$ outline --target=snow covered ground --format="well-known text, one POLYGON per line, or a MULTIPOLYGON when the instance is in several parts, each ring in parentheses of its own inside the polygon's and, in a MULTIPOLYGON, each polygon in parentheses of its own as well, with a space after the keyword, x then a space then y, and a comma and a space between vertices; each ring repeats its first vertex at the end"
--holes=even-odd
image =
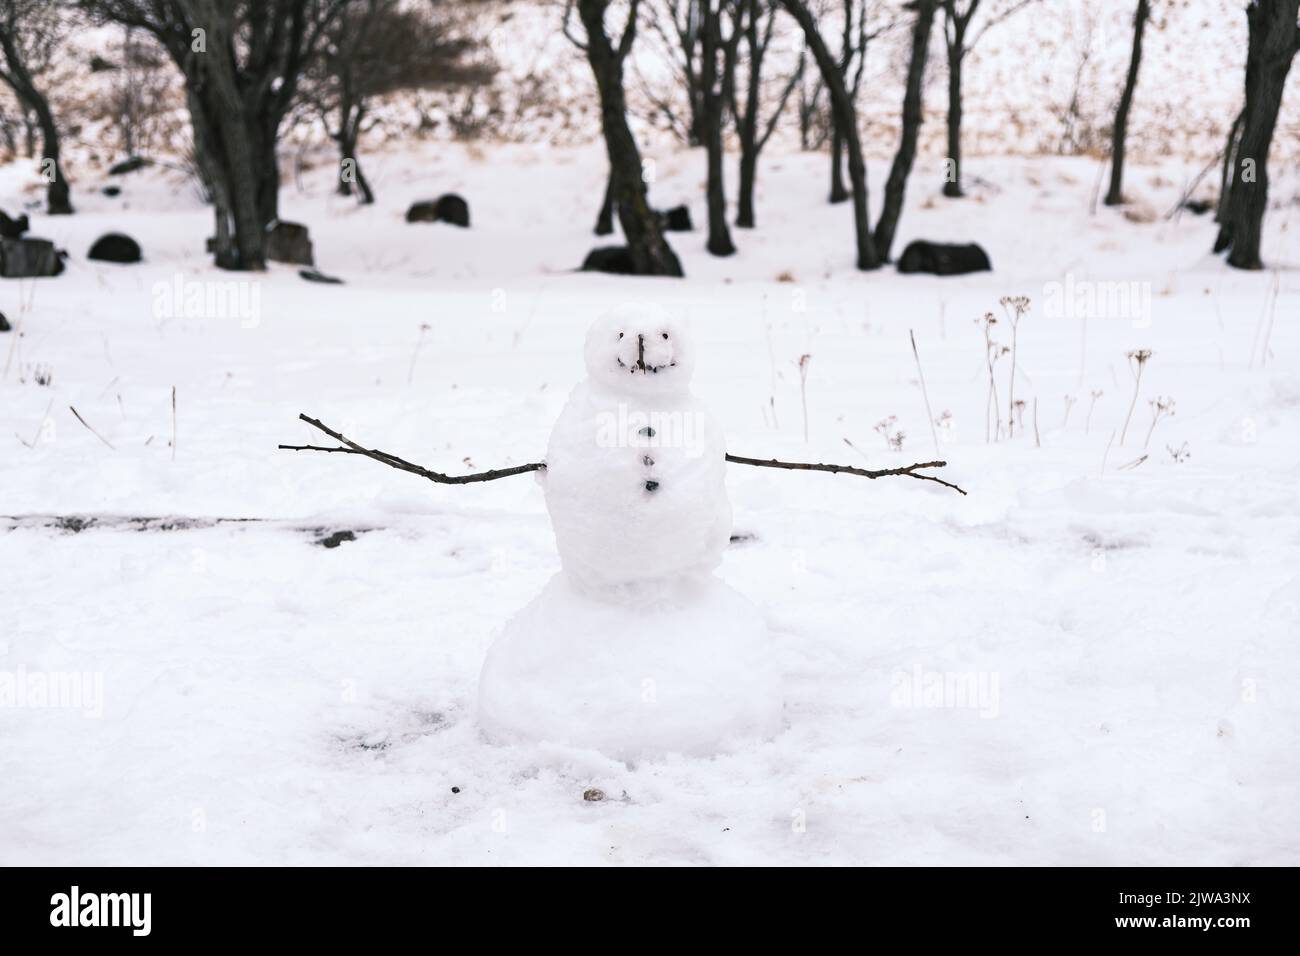
MULTIPOLYGON (((937 197, 941 170, 919 164, 895 255, 912 237, 983 242, 997 271, 960 280, 852 271, 851 209, 824 205, 825 157, 772 154, 763 164, 757 232, 736 231, 737 257, 717 261, 703 251, 700 153, 656 154, 655 203, 691 202, 698 231, 672 237, 690 278, 680 281, 577 275, 604 178, 599 149, 426 147, 371 160, 379 206, 363 210, 330 195, 327 170, 285 184, 284 215, 310 224, 320 267, 348 284, 309 285, 284 265, 256 278, 215 272, 201 252, 211 213, 164 173, 137 174, 115 200, 81 187, 74 218, 33 217, 33 231, 70 248, 68 272, 59 279, 0 283, 0 308, 19 331, 0 337, 0 681, 86 674, 78 707, 0 697, 0 863, 1294 864, 1300 861, 1300 706, 1292 689, 1300 678, 1300 250, 1294 180, 1275 183, 1263 250, 1276 271, 1243 275, 1207 255, 1214 231, 1207 217, 1162 218, 1199 166, 1134 167, 1127 190, 1156 216, 1144 224, 1090 204, 1099 168, 1090 159, 971 159, 974 196, 955 203, 937 197), (739 454, 884 467, 937 457, 908 334, 914 331, 945 471, 969 497, 932 484, 729 467, 737 536, 720 575, 761 607, 772 627, 786 683, 785 729, 773 739, 725 756, 625 764, 558 746, 498 747, 484 742, 474 720, 476 678, 492 635, 558 568, 540 489, 529 475, 476 486, 438 486, 364 460, 275 450, 322 437, 295 419, 303 411, 359 440, 437 469, 472 470, 538 460, 567 391, 582 375, 582 334, 595 315, 626 299, 652 300, 693 318, 702 347, 695 380, 739 454), (983 316, 1009 294, 1033 299, 1017 335, 1015 396, 1027 402, 1015 437, 987 443, 983 316), (402 223, 406 204, 451 189, 469 198, 473 229, 402 223), (117 267, 85 260, 90 241, 111 227, 138 237, 147 262, 117 267), (1119 436, 1134 389, 1126 352, 1151 348, 1125 442, 1119 436), (1155 397, 1177 402, 1144 448, 1155 397), (903 449, 893 451, 874 426, 894 415, 903 449), (228 290, 225 311, 194 298, 228 290), (806 432, 798 363, 806 354, 806 432)), ((0 173, 0 206, 15 211, 22 175, 0 173)), ((1009 355, 995 369, 1005 404, 1009 355)))

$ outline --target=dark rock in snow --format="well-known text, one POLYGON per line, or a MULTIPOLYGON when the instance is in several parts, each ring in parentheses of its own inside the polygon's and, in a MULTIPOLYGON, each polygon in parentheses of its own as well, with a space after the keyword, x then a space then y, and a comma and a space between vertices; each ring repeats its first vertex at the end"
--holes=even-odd
POLYGON ((437 222, 436 202, 431 200, 416 201, 409 207, 405 217, 406 223, 427 222, 437 222))
POLYGON ((661 228, 665 231, 693 231, 693 226, 689 209, 686 205, 680 205, 657 213, 661 228))
POLYGON ((102 194, 108 197, 118 197, 121 193, 121 188, 115 185, 110 185, 102 188, 102 194))
POLYGON ((990 260, 984 250, 976 244, 946 244, 917 240, 907 246, 897 264, 897 271, 901 273, 928 273, 941 276, 958 275, 981 271, 992 271, 990 260))
POLYGON ((96 54, 91 57, 89 66, 90 72, 94 73, 118 70, 118 65, 96 54))
POLYGON ((64 269, 63 259, 66 254, 57 249, 51 241, 37 238, 0 238, 0 277, 9 278, 49 277, 61 274, 64 269))
POLYGON ((461 197, 455 194, 445 194, 438 199, 436 205, 437 216, 440 221, 466 228, 470 226, 468 203, 461 197))
POLYGON ((0 237, 12 239, 16 239, 29 229, 29 219, 25 213, 15 220, 0 210, 0 237))
POLYGON ((406 215, 407 223, 422 222, 444 222, 462 227, 468 228, 470 224, 468 204, 463 198, 455 194, 445 194, 436 200, 426 200, 413 203, 406 215))
POLYGON ((617 274, 635 274, 634 265, 628 248, 624 246, 606 246, 596 248, 589 252, 579 271, 593 271, 617 274))
POLYGON ((108 175, 124 175, 138 170, 148 165, 150 161, 142 157, 136 156, 132 156, 111 166, 108 171, 108 175))
POLYGON ((319 539, 315 542, 324 548, 331 549, 339 547, 342 543, 356 541, 356 535, 353 531, 347 530, 339 530, 319 539))
POLYGON ((284 221, 277 221, 267 229, 265 248, 265 255, 268 260, 307 266, 314 265, 313 249, 306 225, 284 221))
POLYGON ((141 248, 135 240, 121 233, 109 233, 100 237, 92 246, 88 253, 88 259, 125 264, 135 263, 140 261, 142 257, 141 248))
POLYGON ((1215 203, 1207 200, 1189 199, 1183 203, 1183 208, 1196 215, 1202 215, 1214 208, 1215 203))
POLYGON ((308 281, 326 284, 344 284, 342 279, 324 274, 315 269, 303 269, 299 271, 299 276, 308 281))

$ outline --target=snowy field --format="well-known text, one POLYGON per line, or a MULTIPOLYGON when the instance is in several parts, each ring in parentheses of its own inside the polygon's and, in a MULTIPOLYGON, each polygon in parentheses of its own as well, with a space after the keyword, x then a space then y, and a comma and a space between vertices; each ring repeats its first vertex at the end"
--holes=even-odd
MULTIPOLYGON (((824 155, 765 156, 756 232, 736 231, 737 257, 717 260, 703 252, 700 153, 658 154, 655 204, 691 203, 698 231, 670 236, 690 278, 680 281, 578 275, 604 179, 600 149, 428 147, 371 160, 379 206, 365 210, 330 195, 327 169, 283 189, 283 214, 311 226, 318 266, 347 285, 309 285, 285 265, 255 279, 215 272, 201 250, 212 215, 166 173, 138 173, 115 200, 81 187, 76 217, 33 216, 33 231, 71 250, 64 277, 0 283, 0 308, 19 331, 0 336, 0 673, 87 676, 80 707, 0 706, 0 862, 88 864, 1300 864, 1300 645, 1300 213, 1293 180, 1275 183, 1263 250, 1276 272, 1234 273, 1210 255, 1209 217, 1164 218, 1197 167, 1131 168, 1127 189, 1155 218, 1142 224, 1090 203, 1099 170, 1090 159, 970 160, 974 196, 954 203, 937 197, 941 171, 919 163, 895 254, 912 238, 982 242, 997 271, 957 280, 852 271, 851 209, 824 205, 824 155), (692 320, 702 348, 694 381, 740 455, 890 467, 942 456, 967 497, 931 483, 728 467, 736 536, 719 574, 760 606, 772 629, 785 683, 784 729, 773 739, 710 759, 676 757, 630 765, 556 745, 501 747, 484 741, 474 719, 477 676, 493 634, 559 567, 541 493, 531 475, 472 486, 438 486, 361 459, 275 450, 323 437, 295 419, 303 411, 361 441, 437 469, 465 471, 538 461, 567 392, 582 376, 582 334, 597 314, 625 300, 654 301, 692 320), (1017 334, 1015 395, 1026 402, 1015 437, 986 442, 987 373, 981 316, 1010 294, 1033 300, 1017 334), (406 204, 450 190, 469 198, 473 229, 403 223, 406 204), (136 267, 87 262, 89 242, 111 228, 136 236, 147 260, 136 267), (186 296, 230 282, 239 308, 215 315, 186 296), (1125 442, 1119 437, 1135 388, 1126 352, 1150 348, 1125 442), (1145 444, 1157 396, 1176 403, 1145 444), (915 333, 931 410, 928 416, 908 333, 915 333), (874 427, 893 416, 901 451, 874 427)), ((0 173, 0 207, 19 206, 20 173, 0 173)), ((1009 355, 996 368, 1000 404, 1006 402, 1009 355)))

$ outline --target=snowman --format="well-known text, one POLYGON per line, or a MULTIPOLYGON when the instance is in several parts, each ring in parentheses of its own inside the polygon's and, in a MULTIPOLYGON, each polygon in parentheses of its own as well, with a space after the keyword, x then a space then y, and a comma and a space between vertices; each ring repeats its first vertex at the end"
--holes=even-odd
POLYGON ((574 388, 551 434, 546 460, 459 476, 437 472, 356 442, 304 413, 298 418, 337 441, 337 446, 281 444, 280 449, 360 455, 441 484, 471 484, 535 472, 542 484, 562 566, 540 594, 507 623, 488 651, 479 682, 479 719, 488 737, 501 742, 542 742, 597 751, 629 761, 671 753, 714 754, 746 741, 773 737, 782 727, 781 683, 767 626, 755 606, 714 574, 731 536, 731 514, 725 486, 725 463, 881 478, 896 475, 941 485, 965 495, 963 488, 926 472, 948 463, 936 461, 876 470, 844 465, 751 458, 728 454, 718 424, 689 390, 695 356, 687 329, 659 308, 624 305, 597 321, 587 335, 585 358, 588 378, 574 388))
POLYGON ((489 737, 504 742, 541 741, 596 750, 629 761, 669 753, 713 754, 745 739, 770 737, 780 729, 782 702, 769 632, 757 608, 713 574, 731 537, 731 513, 725 486, 725 445, 720 427, 690 389, 695 356, 686 326, 658 308, 624 305, 598 320, 588 333, 584 351, 588 379, 576 385, 551 433, 544 470, 539 471, 562 568, 537 597, 508 623, 491 646, 479 682, 479 717, 489 737))

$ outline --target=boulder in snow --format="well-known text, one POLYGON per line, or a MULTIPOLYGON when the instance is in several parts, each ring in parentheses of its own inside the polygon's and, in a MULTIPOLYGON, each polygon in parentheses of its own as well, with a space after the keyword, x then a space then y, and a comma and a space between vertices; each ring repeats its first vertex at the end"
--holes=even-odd
POLYGON ((928 273, 941 276, 958 275, 981 271, 992 271, 991 263, 985 251, 978 244, 947 244, 918 240, 908 244, 898 262, 897 271, 901 273, 928 273))
POLYGON ((408 223, 421 222, 444 222, 466 228, 470 225, 468 203, 459 195, 448 193, 435 200, 418 201, 409 208, 405 218, 408 223))
POLYGON ((616 274, 635 274, 635 269, 629 249, 625 246, 604 246, 590 250, 579 271, 600 272, 616 274))
POLYGON ((142 253, 139 245, 133 238, 121 233, 108 233, 96 240, 87 254, 88 259, 125 264, 135 263, 141 261, 142 253))
POLYGON ((689 209, 685 204, 658 212, 661 229, 665 231, 677 232, 692 231, 693 226, 689 209))
POLYGON ((0 238, 0 278, 23 278, 57 276, 63 272, 63 255, 50 240, 31 238, 0 238))
POLYGON ((267 231, 266 238, 265 253, 267 260, 309 266, 314 265, 313 248, 309 236, 307 227, 299 223, 276 221, 267 231))

